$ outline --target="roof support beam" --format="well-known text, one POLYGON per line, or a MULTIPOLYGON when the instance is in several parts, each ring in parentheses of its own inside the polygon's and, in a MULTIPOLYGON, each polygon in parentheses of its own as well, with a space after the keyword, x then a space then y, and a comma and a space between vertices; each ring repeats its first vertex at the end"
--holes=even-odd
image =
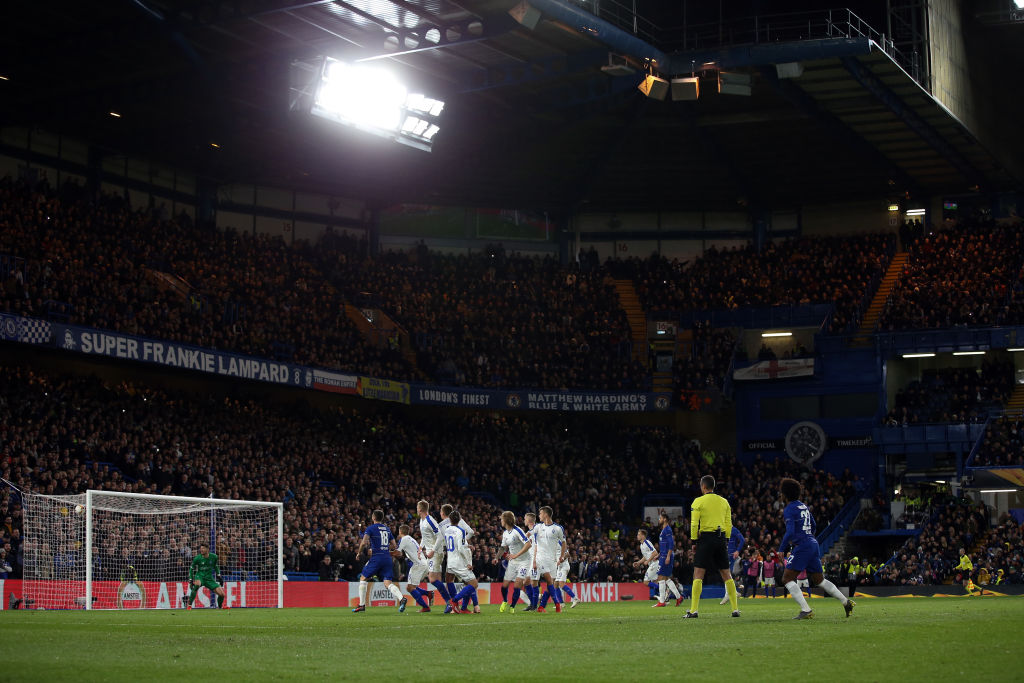
POLYGON ((982 186, 987 184, 987 179, 930 125, 862 63, 858 59, 851 57, 844 57, 840 59, 844 66, 858 82, 888 108, 937 152, 961 174, 970 186, 982 186))
POLYGON ((873 145, 865 143, 866 141, 836 116, 820 106, 815 99, 791 81, 779 79, 775 67, 772 65, 760 67, 761 76, 801 111, 821 123, 842 144, 849 150, 858 154, 867 154, 887 175, 889 181, 900 184, 900 189, 915 194, 919 193, 917 182, 891 161, 873 145))

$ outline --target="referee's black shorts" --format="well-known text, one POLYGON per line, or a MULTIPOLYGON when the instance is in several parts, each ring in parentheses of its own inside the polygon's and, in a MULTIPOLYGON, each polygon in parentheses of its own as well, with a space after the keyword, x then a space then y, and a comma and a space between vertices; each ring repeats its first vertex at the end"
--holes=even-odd
POLYGON ((704 532, 699 535, 696 546, 693 566, 707 570, 726 570, 730 568, 727 550, 727 539, 723 534, 715 532, 704 532))

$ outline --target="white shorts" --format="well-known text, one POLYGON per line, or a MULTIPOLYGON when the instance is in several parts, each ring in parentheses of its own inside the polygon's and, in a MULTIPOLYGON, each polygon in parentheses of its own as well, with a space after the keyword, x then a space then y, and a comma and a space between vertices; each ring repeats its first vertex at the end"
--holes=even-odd
POLYGON ((538 557, 536 562, 537 568, 537 576, 542 578, 546 574, 551 575, 553 581, 556 571, 556 566, 557 558, 546 558, 538 557))
POLYGON ((476 579, 472 569, 449 565, 447 568, 447 572, 455 576, 460 581, 468 583, 469 582, 476 579))
POLYGON ((764 585, 774 587, 776 584, 774 577, 774 576, 770 577, 766 577, 764 580, 764 585))
POLYGON ((529 577, 530 566, 528 561, 521 557, 508 562, 504 575, 503 581, 514 581, 520 579, 524 580, 529 577))
POLYGON ((435 551, 431 558, 425 558, 428 573, 440 573, 444 563, 445 555, 443 551, 435 551))
POLYGON ((428 570, 427 565, 421 562, 416 562, 409 568, 408 575, 408 583, 415 585, 420 584, 424 579, 428 570))
POLYGON ((658 573, 660 569, 660 563, 657 561, 655 561, 650 563, 644 577, 644 582, 651 582, 657 580, 658 573))
POLYGON ((570 568, 570 564, 568 561, 564 561, 556 567, 556 572, 553 579, 557 582, 566 582, 567 580, 570 568))

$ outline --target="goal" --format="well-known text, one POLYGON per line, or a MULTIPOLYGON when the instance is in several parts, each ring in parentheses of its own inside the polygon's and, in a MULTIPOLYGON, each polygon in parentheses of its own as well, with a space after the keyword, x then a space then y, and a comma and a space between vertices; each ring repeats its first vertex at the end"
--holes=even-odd
MULTIPOLYGON (((206 543, 218 555, 220 578, 230 607, 283 607, 283 507, 281 503, 141 494, 91 490, 79 495, 46 495, 23 492, 24 524, 24 598, 38 609, 170 609, 183 607, 189 591, 188 575, 193 557, 199 553, 199 544, 206 543)), ((216 601, 205 587, 200 589, 193 607, 216 606, 216 601)))

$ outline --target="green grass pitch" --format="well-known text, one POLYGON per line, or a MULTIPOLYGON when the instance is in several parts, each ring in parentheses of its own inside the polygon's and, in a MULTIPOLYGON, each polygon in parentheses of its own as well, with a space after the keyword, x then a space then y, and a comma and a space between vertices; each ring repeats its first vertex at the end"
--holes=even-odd
POLYGON ((1024 599, 1017 597, 965 598, 861 599, 849 620, 836 600, 814 599, 815 619, 793 622, 796 611, 792 599, 741 601, 742 617, 735 620, 717 600, 702 600, 700 619, 683 621, 684 608, 651 609, 651 602, 589 603, 564 612, 499 614, 496 606, 486 606, 484 614, 460 616, 376 608, 357 615, 346 609, 144 611, 9 611, 0 616, 0 681, 167 681, 350 680, 623 681, 652 679, 858 681, 974 680, 978 681, 1020 680, 1024 658, 1024 599))

